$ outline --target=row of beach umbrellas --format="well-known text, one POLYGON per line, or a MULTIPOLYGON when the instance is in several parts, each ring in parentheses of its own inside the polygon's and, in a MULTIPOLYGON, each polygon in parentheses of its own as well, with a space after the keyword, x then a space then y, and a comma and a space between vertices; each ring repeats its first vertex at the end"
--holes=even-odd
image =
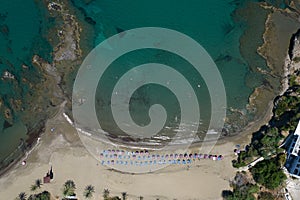
POLYGON ((113 160, 102 160, 101 163, 103 165, 133 165, 137 166, 152 165, 158 165, 175 164, 191 164, 192 162, 193 161, 189 159, 185 160, 182 160, 178 159, 176 160, 163 160, 145 161, 131 161, 113 160))
POLYGON ((100 159, 118 159, 120 160, 125 159, 129 159, 148 160, 169 159, 205 159, 220 160, 224 159, 222 155, 218 155, 204 154, 192 153, 176 154, 178 153, 172 154, 165 154, 159 155, 161 154, 157 154, 149 155, 151 154, 147 151, 139 151, 139 153, 133 152, 126 152, 122 150, 104 150, 103 153, 100 153, 100 159))

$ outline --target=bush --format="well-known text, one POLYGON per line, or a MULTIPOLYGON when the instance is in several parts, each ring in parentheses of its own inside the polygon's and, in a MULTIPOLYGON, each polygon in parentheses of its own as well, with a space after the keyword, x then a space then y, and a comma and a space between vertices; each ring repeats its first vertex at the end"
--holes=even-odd
POLYGON ((280 168, 280 162, 279 164, 276 158, 273 158, 269 160, 264 160, 258 163, 253 167, 250 170, 255 181, 269 189, 275 189, 281 185, 286 179, 287 178, 283 171, 280 168))

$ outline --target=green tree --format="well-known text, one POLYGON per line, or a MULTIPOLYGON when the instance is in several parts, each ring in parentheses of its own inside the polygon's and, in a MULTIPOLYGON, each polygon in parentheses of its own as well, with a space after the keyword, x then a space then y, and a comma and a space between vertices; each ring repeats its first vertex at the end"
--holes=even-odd
POLYGON ((277 158, 273 158, 268 160, 264 160, 258 163, 253 167, 250 170, 254 179, 257 183, 261 184, 267 188, 270 189, 274 189, 280 186, 286 179, 287 178, 283 171, 281 170, 280 165, 276 159, 277 158))
POLYGON ((90 199, 93 195, 93 194, 95 191, 94 186, 90 185, 86 186, 83 194, 85 198, 90 199))
POLYGON ((41 188, 42 182, 42 180, 40 179, 36 179, 35 182, 35 186, 36 184, 37 188, 41 188))
POLYGON ((120 193, 122 194, 122 200, 126 200, 127 196, 127 193, 125 192, 120 193))
POLYGON ((50 196, 51 196, 49 192, 48 191, 44 191, 38 194, 32 195, 29 196, 28 200, 50 200, 50 196))
POLYGON ((111 192, 107 189, 104 189, 103 196, 104 200, 108 200, 110 193, 111 192))
POLYGON ((26 200, 27 196, 25 192, 21 192, 20 194, 19 192, 18 198, 17 196, 16 200, 26 200))
POLYGON ((66 196, 74 196, 75 194, 76 185, 75 185, 74 181, 70 180, 68 180, 64 183, 63 188, 63 195, 66 196))

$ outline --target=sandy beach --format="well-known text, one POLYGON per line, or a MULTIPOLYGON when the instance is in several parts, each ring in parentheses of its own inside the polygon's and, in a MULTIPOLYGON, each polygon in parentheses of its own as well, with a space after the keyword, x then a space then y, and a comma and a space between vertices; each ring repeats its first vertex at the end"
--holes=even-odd
MULTIPOLYGON (((76 193, 79 199, 83 199, 83 191, 86 185, 91 184, 95 186, 95 193, 93 199, 102 199, 102 193, 105 188, 109 189, 112 195, 121 195, 121 192, 127 192, 129 199, 137 199, 140 195, 147 199, 207 199, 221 199, 221 192, 226 189, 230 189, 229 180, 233 178, 236 171, 231 164, 231 160, 235 157, 233 150, 237 142, 241 142, 241 138, 237 139, 240 141, 224 142, 216 145, 212 151, 213 154, 223 154, 225 159, 221 161, 205 160, 195 161, 189 167, 181 165, 175 166, 169 166, 163 169, 146 174, 125 174, 111 170, 105 166, 100 165, 99 161, 89 154, 82 144, 75 129, 68 122, 60 111, 57 116, 47 122, 46 131, 41 137, 38 144, 28 156, 26 166, 21 166, 21 161, 5 175, 0 180, 0 196, 4 199, 12 199, 17 196, 21 191, 31 195, 30 187, 34 182, 38 178, 42 179, 50 168, 53 165, 54 179, 50 184, 45 184, 37 192, 48 190, 55 197, 62 198, 62 186, 65 181, 70 179, 75 181, 77 189, 76 193), (56 128, 52 133, 51 128, 56 128)), ((246 144, 249 140, 244 138, 246 144)))

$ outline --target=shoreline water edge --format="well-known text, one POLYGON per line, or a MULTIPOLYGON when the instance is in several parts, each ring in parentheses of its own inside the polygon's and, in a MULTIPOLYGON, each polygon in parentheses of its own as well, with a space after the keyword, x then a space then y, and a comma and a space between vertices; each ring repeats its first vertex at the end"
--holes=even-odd
MULTIPOLYGON (((256 68, 255 70, 261 70, 261 73, 267 76, 267 80, 263 85, 256 88, 249 98, 248 110, 261 111, 255 116, 259 116, 241 130, 239 130, 239 134, 234 134, 223 138, 221 142, 231 138, 244 137, 245 134, 257 130, 261 126, 267 123, 271 119, 274 99, 285 92, 288 87, 288 77, 293 74, 295 69, 291 68, 291 59, 288 53, 292 36, 298 31, 300 24, 298 18, 300 14, 293 10, 299 10, 296 3, 291 3, 290 8, 281 9, 265 4, 259 4, 260 8, 268 11, 267 19, 265 22, 265 30, 263 36, 263 45, 258 47, 257 51, 267 62, 269 69, 260 69, 256 68), (277 84, 277 88, 272 88, 276 86, 277 84)), ((75 11, 69 10, 66 2, 54 1, 43 1, 49 12, 53 16, 60 19, 64 25, 54 30, 58 36, 56 39, 52 38, 53 45, 55 46, 53 54, 53 62, 49 62, 37 55, 32 58, 32 62, 43 74, 45 78, 44 84, 49 90, 49 96, 53 96, 52 102, 53 106, 50 118, 56 115, 59 110, 64 110, 64 112, 69 113, 71 109, 71 97, 70 93, 71 89, 67 85, 72 81, 76 67, 65 67, 68 66, 79 66, 82 59, 92 47, 85 43, 82 32, 87 32, 92 33, 89 27, 83 23, 84 16, 76 17, 75 11), (73 76, 67 77, 64 74, 72 74, 73 76)), ((21 158, 25 154, 36 145, 39 137, 45 130, 45 126, 47 120, 41 122, 37 129, 29 132, 27 141, 27 147, 23 151, 23 155, 12 159, 4 169, 1 169, 0 175, 6 173, 14 164, 18 163, 21 158)), ((243 115, 240 111, 236 111, 239 118, 243 115)), ((195 147, 199 144, 195 143, 195 147)))

